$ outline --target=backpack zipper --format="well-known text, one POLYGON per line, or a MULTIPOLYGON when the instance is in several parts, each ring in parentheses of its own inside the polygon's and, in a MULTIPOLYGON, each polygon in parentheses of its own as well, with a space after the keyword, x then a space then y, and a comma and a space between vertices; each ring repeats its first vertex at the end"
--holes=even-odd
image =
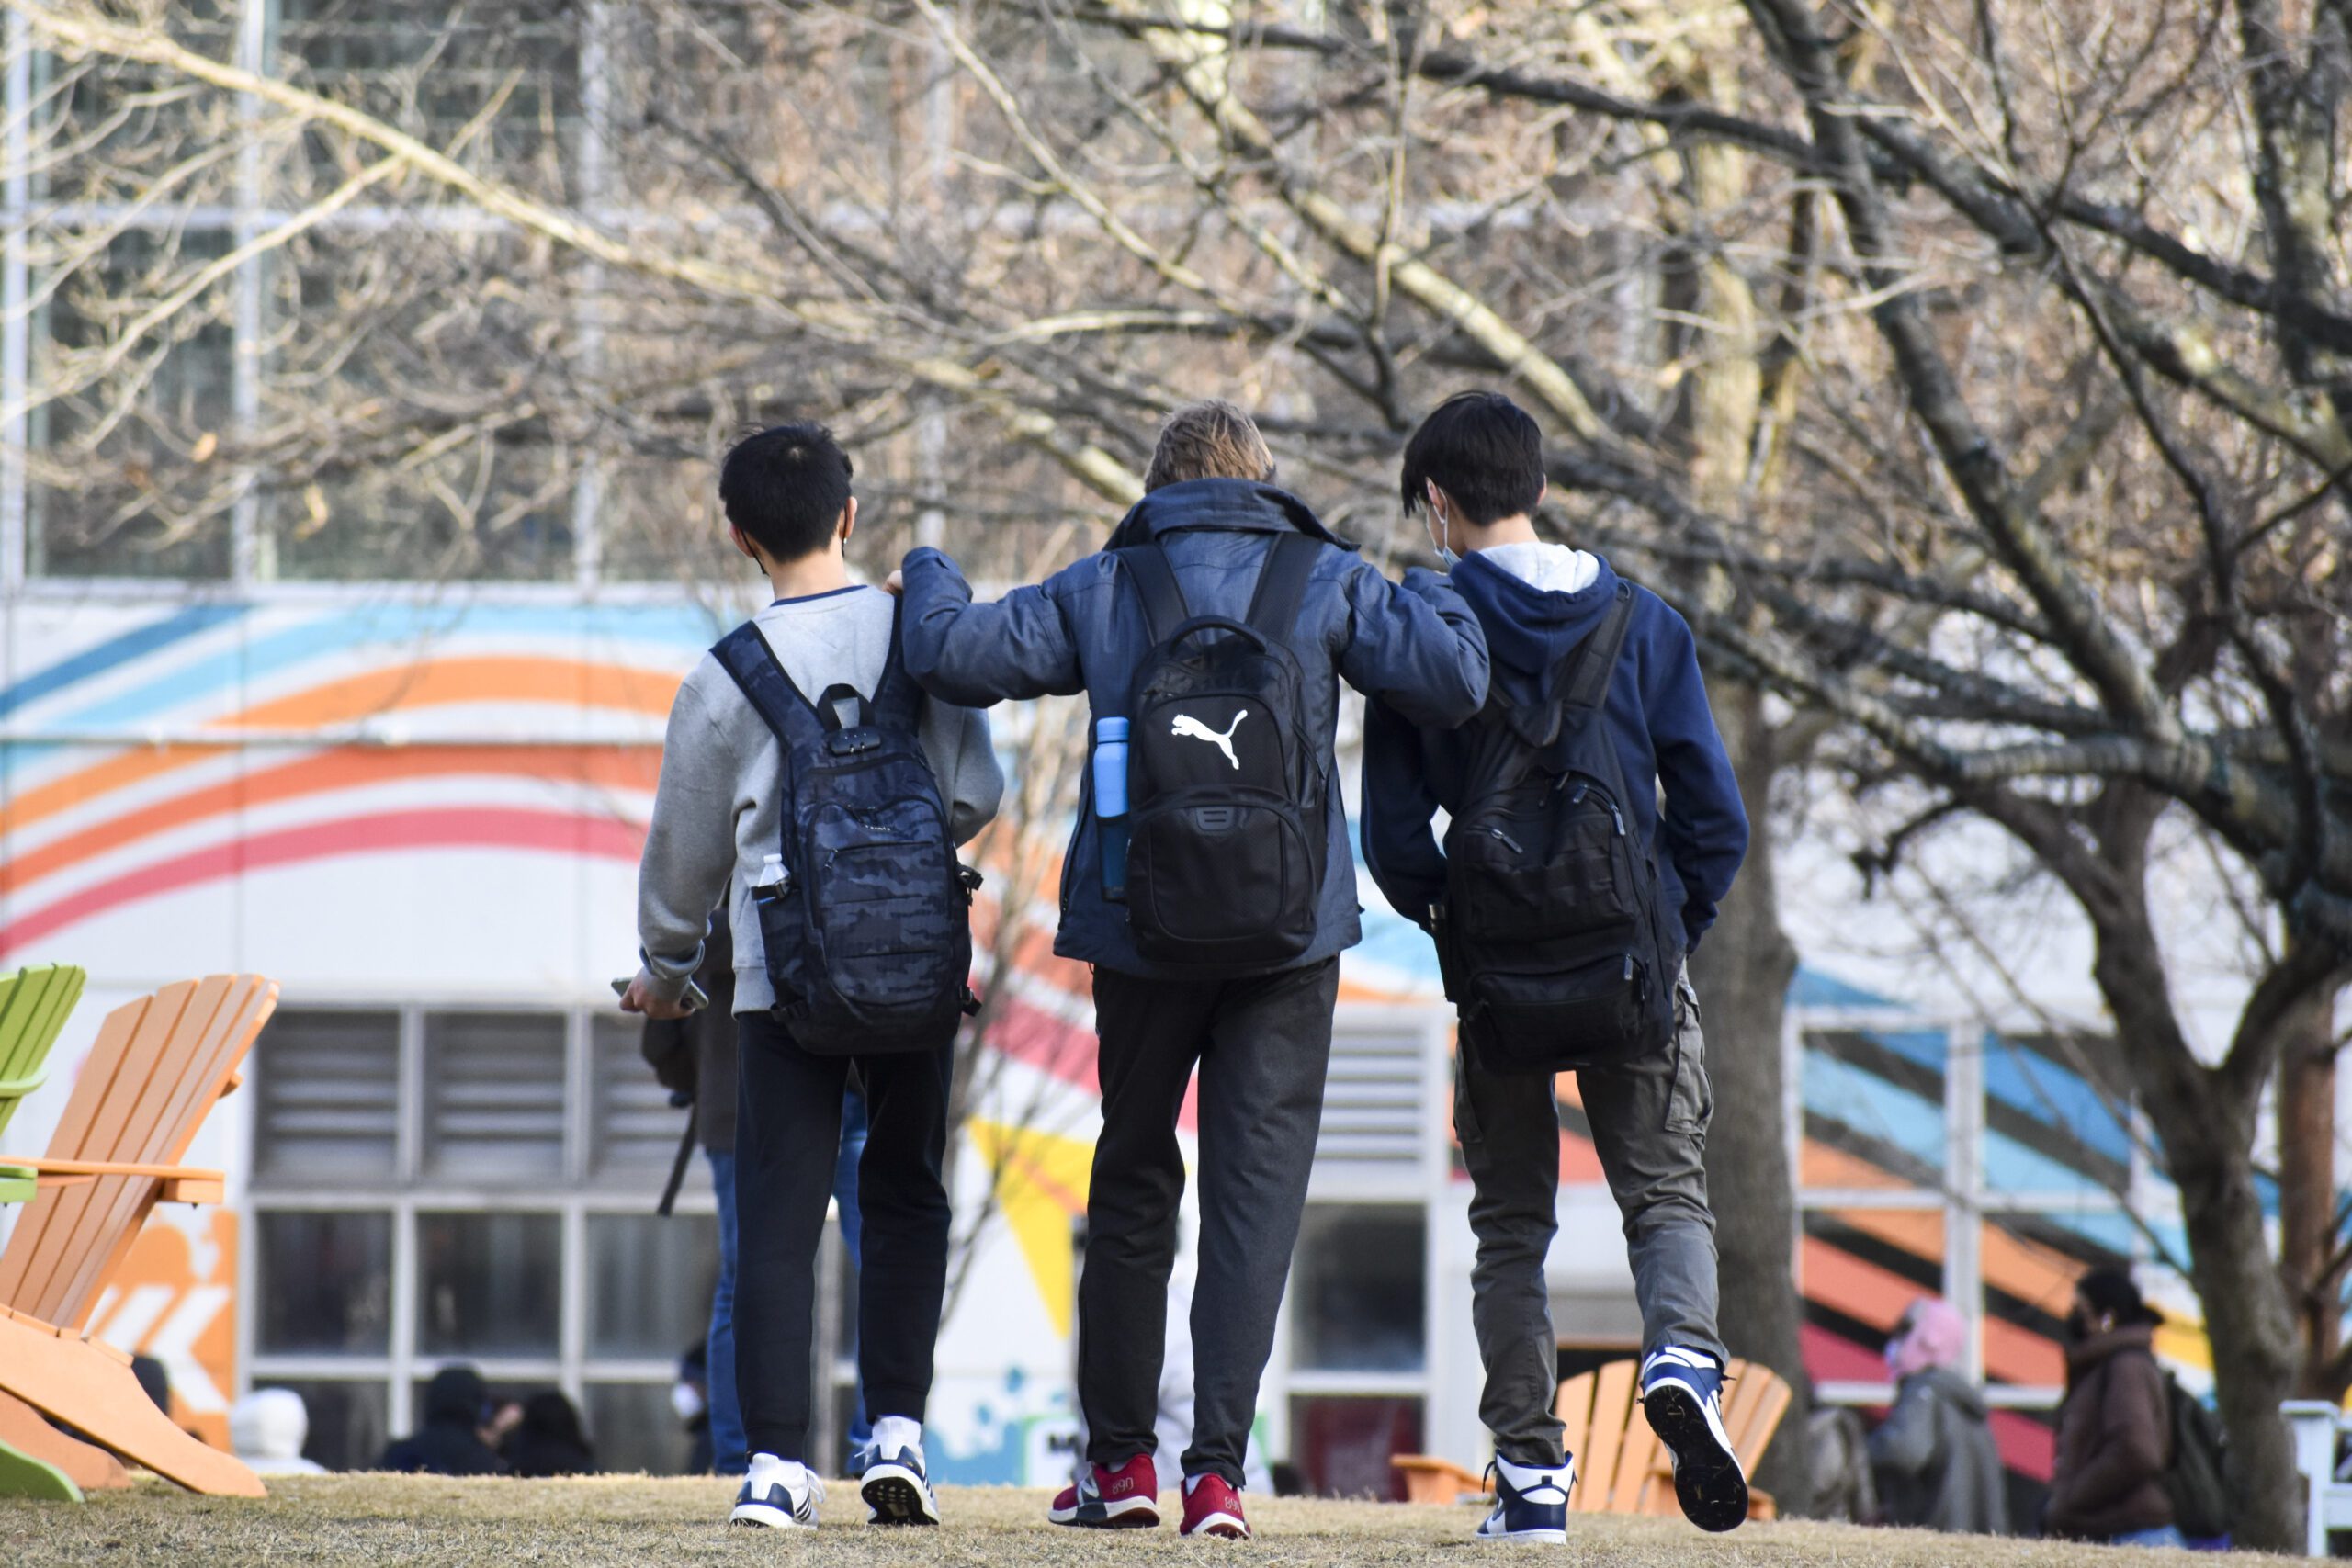
POLYGON ((1516 854, 1523 855, 1525 852, 1519 843, 1500 829, 1490 826, 1483 829, 1490 836, 1503 842, 1516 854))

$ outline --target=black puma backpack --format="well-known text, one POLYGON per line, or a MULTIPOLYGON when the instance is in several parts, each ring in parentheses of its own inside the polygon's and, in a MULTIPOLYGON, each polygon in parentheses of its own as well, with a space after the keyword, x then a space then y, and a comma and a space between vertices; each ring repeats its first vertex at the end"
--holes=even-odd
POLYGON ((1139 955, 1149 962, 1214 975, 1272 969, 1306 953, 1314 941, 1327 847, 1326 774, 1303 718, 1301 666, 1284 640, 1292 635, 1321 542, 1303 534, 1284 533, 1269 548, 1246 620, 1192 615, 1175 573, 1157 541, 1123 548, 1116 558, 1137 586, 1152 646, 1136 672, 1129 709, 1127 907, 1131 933, 1139 955))
POLYGON ((850 685, 835 684, 812 704, 788 678, 756 624, 745 624, 711 650, 779 740, 786 764, 780 850, 784 878, 752 890, 778 1019, 803 1049, 822 1055, 937 1049, 949 1042, 960 1015, 978 1009, 967 987, 970 968, 969 907, 980 877, 958 863, 940 791, 917 735, 922 695, 902 666, 895 624, 887 667, 870 703, 850 685))
POLYGON ((1634 587, 1623 581, 1599 626, 1553 673, 1551 704, 1515 708, 1495 689, 1481 713, 1459 732, 1466 742, 1463 802, 1446 832, 1447 893, 1434 924, 1448 998, 1457 1006, 1464 1043, 1488 1071, 1544 1073, 1626 1061, 1664 1050, 1671 1040, 1680 944, 1667 938, 1652 851, 1634 831, 1627 784, 1602 711, 1634 606, 1634 587))

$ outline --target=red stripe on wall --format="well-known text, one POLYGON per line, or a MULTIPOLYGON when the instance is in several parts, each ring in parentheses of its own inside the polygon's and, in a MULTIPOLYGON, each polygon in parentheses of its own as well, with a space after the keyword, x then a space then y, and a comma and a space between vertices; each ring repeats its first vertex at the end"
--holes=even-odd
POLYGON ((386 813, 327 821, 231 840, 157 863, 89 886, 31 911, 0 929, 0 955, 7 954, 66 927, 126 904, 259 869, 350 855, 423 848, 514 849, 635 861, 642 851, 643 830, 633 823, 607 818, 509 808, 456 807, 386 813))

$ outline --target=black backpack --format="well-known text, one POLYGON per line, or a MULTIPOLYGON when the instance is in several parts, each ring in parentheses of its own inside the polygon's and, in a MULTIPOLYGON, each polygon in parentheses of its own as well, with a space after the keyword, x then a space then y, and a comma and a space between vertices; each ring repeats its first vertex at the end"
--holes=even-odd
POLYGON ((2233 1533, 2235 1506, 2226 1477, 2226 1437, 2215 1414, 2187 1391, 2168 1371, 2163 1372, 2167 1399, 2173 1454, 2160 1483, 2173 1506, 2176 1526, 2191 1540, 2217 1539, 2233 1533))
POLYGON ((1601 622, 1553 674, 1554 701, 1539 709, 1514 709, 1495 689, 1479 715, 1459 732, 1466 743, 1464 798, 1446 832, 1447 893, 1434 923, 1447 994, 1459 1011, 1463 1041, 1486 1070, 1506 1073, 1550 1072, 1626 1061, 1664 1050, 1671 1040, 1680 944, 1665 936, 1658 878, 1650 850, 1631 830, 1627 782, 1601 711, 1633 611, 1634 587, 1623 581, 1601 622))
POLYGON ((1303 673, 1288 646, 1321 541, 1285 532, 1268 549, 1246 621, 1192 615, 1170 561, 1156 540, 1115 552, 1138 589, 1152 647, 1136 674, 1129 707, 1127 905, 1130 930, 1139 955, 1153 963, 1209 974, 1267 971, 1307 952, 1317 934, 1317 912, 1326 859, 1326 776, 1302 717, 1303 673))
POLYGON ((785 880, 752 889, 778 1020, 804 1050, 828 1056, 935 1049, 948 1043, 960 1015, 978 1010, 967 985, 970 966, 969 907, 980 877, 958 863, 939 788, 917 737, 922 695, 903 669, 895 624, 886 669, 870 703, 848 684, 835 684, 813 704, 791 682, 756 624, 745 624, 711 650, 779 740, 786 763, 780 851, 785 880))

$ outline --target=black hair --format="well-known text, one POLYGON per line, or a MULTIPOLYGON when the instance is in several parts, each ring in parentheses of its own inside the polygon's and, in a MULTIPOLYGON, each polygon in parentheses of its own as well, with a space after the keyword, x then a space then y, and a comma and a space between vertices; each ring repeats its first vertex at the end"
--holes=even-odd
POLYGON ((728 519, 776 562, 796 560, 824 549, 851 498, 853 466, 850 458, 827 427, 816 422, 793 422, 764 430, 738 443, 725 457, 719 478, 719 495, 728 519))
POLYGON ((1533 511, 1544 492, 1544 470, 1541 432, 1533 418, 1498 392, 1467 391, 1450 397, 1427 417, 1408 442, 1402 459, 1401 493, 1408 516, 1427 503, 1427 485, 1434 481, 1458 507, 1463 521, 1479 526, 1533 511))
POLYGON ((2086 1274, 2076 1282, 2077 1292, 2097 1314, 2111 1316, 2119 1325, 2160 1323, 2162 1315, 2146 1305, 2143 1294, 2128 1273, 2115 1269, 2098 1269, 2086 1274))

